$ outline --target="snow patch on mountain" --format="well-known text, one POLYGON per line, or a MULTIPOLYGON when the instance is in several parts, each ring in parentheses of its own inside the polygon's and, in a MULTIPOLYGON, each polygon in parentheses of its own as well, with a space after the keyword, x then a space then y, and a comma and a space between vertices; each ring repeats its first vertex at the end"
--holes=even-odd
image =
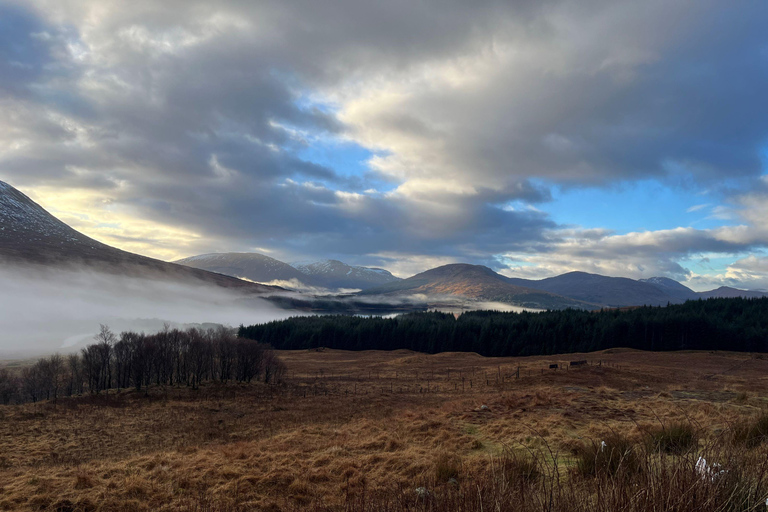
POLYGON ((22 237, 29 241, 41 241, 42 237, 62 239, 62 243, 67 242, 73 242, 90 241, 59 220, 52 216, 28 197, 6 183, 0 181, 0 236, 11 237, 22 237))

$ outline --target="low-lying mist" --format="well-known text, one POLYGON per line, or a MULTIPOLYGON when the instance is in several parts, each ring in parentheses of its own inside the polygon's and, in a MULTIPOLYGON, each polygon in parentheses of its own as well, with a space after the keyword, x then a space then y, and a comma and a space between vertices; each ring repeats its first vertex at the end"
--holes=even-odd
POLYGON ((40 267, 3 266, 0 270, 0 359, 12 359, 74 350, 90 342, 99 329, 99 324, 107 324, 116 332, 128 329, 150 333, 162 329, 164 323, 175 325, 203 324, 208 323, 232 326, 257 323, 294 316, 298 312, 281 309, 262 299, 251 296, 245 301, 243 293, 212 286, 199 286, 83 271, 63 270, 51 270, 40 267))
POLYGON ((15 359, 77 350, 91 342, 101 324, 106 324, 116 333, 130 330, 150 334, 161 330, 166 323, 173 327, 204 326, 209 323, 228 326, 251 325, 303 314, 341 313, 345 314, 388 315, 427 309, 457 313, 478 309, 489 309, 501 311, 519 311, 523 309, 505 304, 471 301, 453 296, 429 297, 424 295, 386 296, 326 295, 327 290, 314 289, 271 293, 269 299, 252 294, 210 285, 194 285, 175 282, 129 277, 83 270, 66 270, 32 266, 26 267, 4 265, 0 270, 0 359, 15 359))
MULTIPOLYGON (((338 288, 334 289, 316 286, 307 285, 295 278, 288 280, 274 280, 266 282, 258 282, 261 284, 280 287, 297 292, 319 296, 328 296, 344 294, 352 294, 361 291, 360 289, 350 288, 338 288)), ((246 278, 238 277, 240 279, 253 282, 256 282, 246 278)))

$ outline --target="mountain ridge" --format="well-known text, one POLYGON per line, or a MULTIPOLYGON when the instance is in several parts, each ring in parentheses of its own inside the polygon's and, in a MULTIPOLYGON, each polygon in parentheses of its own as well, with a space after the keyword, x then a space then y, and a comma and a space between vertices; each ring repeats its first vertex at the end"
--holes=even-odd
POLYGON ((656 285, 621 277, 612 277, 578 271, 574 271, 541 280, 531 280, 516 278, 508 278, 511 283, 535 289, 541 290, 608 307, 616 307, 640 305, 666 305, 670 300, 670 295, 656 285))
POLYGON ((365 289, 391 282, 395 282, 401 280, 388 271, 380 268, 349 265, 338 260, 330 259, 307 264, 294 264, 295 268, 306 275, 311 276, 322 286, 334 288, 365 289))
POLYGON ((0 261, 59 267, 82 267, 108 273, 157 279, 198 282, 256 292, 282 291, 282 288, 262 285, 258 282, 300 282, 310 286, 341 290, 360 289, 360 295, 427 295, 465 297, 472 300, 498 302, 543 309, 568 307, 589 308, 676 304, 692 299, 722 297, 765 297, 768 293, 724 286, 714 290, 695 292, 675 280, 659 276, 637 280, 575 271, 539 280, 522 279, 504 276, 487 267, 468 264, 454 264, 437 267, 402 280, 384 269, 349 265, 337 260, 288 264, 259 253, 212 253, 190 257, 171 263, 131 253, 106 245, 75 230, 51 214, 24 194, 7 183, 0 181, 0 261), (243 281, 240 277, 256 282, 243 281))
POLYGON ((11 264, 38 265, 66 269, 86 269, 92 271, 126 276, 211 285, 258 293, 276 291, 281 289, 243 281, 229 276, 174 264, 121 250, 93 239, 75 230, 54 216, 19 190, 0 180, 0 260, 11 264))
POLYGON ((295 280, 294 287, 317 287, 332 290, 362 290, 401 279, 384 269, 350 265, 340 261, 331 259, 309 263, 297 263, 289 264, 254 251, 245 253, 211 253, 193 256, 175 261, 175 263, 243 278, 256 282, 267 283, 274 281, 285 281, 288 287, 295 280))
POLYGON ((510 283, 509 279, 484 266, 459 263, 437 267, 400 281, 363 291, 359 295, 412 295, 459 296, 478 301, 499 302, 526 308, 543 309, 560 309, 570 307, 588 309, 596 307, 596 305, 551 293, 520 286, 510 283))

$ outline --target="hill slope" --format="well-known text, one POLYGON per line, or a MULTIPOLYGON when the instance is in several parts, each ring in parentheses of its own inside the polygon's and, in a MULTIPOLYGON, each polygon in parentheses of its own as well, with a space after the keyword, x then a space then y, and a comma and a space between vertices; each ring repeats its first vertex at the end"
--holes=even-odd
POLYGON ((352 266, 337 260, 329 260, 305 264, 296 264, 290 265, 281 261, 259 253, 214 253, 200 255, 182 259, 175 262, 179 264, 251 280, 256 282, 265 283, 276 280, 285 281, 297 280, 304 285, 333 289, 365 289, 400 280, 385 269, 352 266))
POLYGON ((429 270, 406 279, 363 291, 363 295, 406 295, 423 294, 435 297, 444 296, 464 297, 472 300, 498 302, 525 307, 547 309, 561 309, 569 307, 580 308, 594 308, 595 305, 550 293, 521 286, 510 283, 508 278, 500 275, 485 266, 462 264, 450 264, 429 270))
POLYGON ((632 280, 627 278, 611 277, 581 272, 571 272, 550 278, 539 280, 532 280, 509 278, 508 281, 513 284, 544 291, 603 306, 613 307, 647 305, 666 305, 670 302, 675 303, 685 301, 676 298, 654 284, 632 280))
POLYGON ((261 292, 274 291, 278 288, 254 284, 227 276, 174 264, 138 255, 117 249, 92 239, 66 225, 18 190, 0 180, 0 260, 7 263, 40 265, 50 267, 81 269, 125 276, 215 285, 228 288, 239 288, 245 291, 261 292))
POLYGON ((713 290, 697 293, 698 296, 705 299, 712 298, 734 298, 738 297, 751 298, 759 298, 768 296, 768 293, 758 291, 742 290, 730 287, 723 286, 713 290))
POLYGON ((277 280, 283 281, 298 280, 305 284, 313 284, 307 281, 306 276, 293 267, 281 261, 259 253, 213 253, 189 257, 174 262, 178 264, 245 279, 261 283, 265 283, 277 280))
POLYGON ((308 264, 294 264, 295 268, 311 279, 316 284, 329 288, 351 288, 363 290, 401 280, 385 269, 356 266, 352 266, 337 260, 327 260, 308 264))
POLYGON ((692 300, 700 297, 700 295, 689 288, 676 281, 675 280, 663 277, 654 277, 646 279, 641 279, 638 281, 650 284, 658 288, 670 296, 678 301, 692 300))

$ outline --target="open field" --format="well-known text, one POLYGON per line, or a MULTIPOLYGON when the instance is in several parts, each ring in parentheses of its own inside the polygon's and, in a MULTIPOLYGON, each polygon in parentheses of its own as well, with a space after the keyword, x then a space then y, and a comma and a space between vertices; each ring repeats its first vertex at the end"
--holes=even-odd
MULTIPOLYGON (((171 387, 151 389, 149 393, 129 391, 0 408, 0 510, 191 510, 206 511, 245 510, 358 509, 362 498, 386 489, 414 493, 416 488, 439 489, 452 478, 463 484, 513 453, 544 453, 567 473, 580 446, 618 433, 637 441, 659 426, 682 422, 692 426, 705 445, 744 419, 768 410, 768 359, 753 354, 689 352, 653 353, 613 349, 597 353, 521 358, 488 358, 466 353, 421 354, 405 351, 381 352, 349 352, 329 350, 279 352, 288 369, 285 384, 279 386, 206 384, 199 390, 171 387), (587 359, 589 366, 551 371, 549 365, 587 359)), ((765 459, 765 448, 757 446, 754 457, 765 459)), ((428 509, 426 502, 416 502, 413 509, 428 509)))

